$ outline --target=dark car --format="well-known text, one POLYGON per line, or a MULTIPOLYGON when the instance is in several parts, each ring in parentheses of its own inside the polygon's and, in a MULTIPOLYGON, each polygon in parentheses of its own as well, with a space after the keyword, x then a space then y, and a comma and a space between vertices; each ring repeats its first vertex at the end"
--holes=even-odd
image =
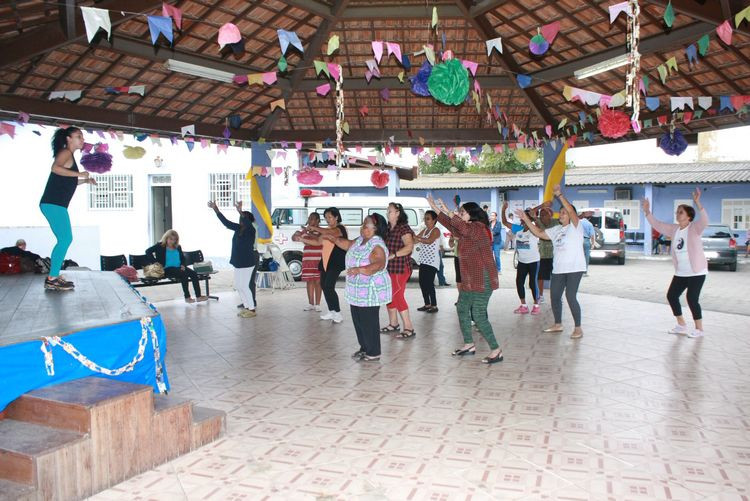
POLYGON ((736 271, 737 267, 737 258, 736 239, 739 234, 733 234, 727 225, 711 224, 706 227, 702 235, 703 248, 709 265, 728 266, 729 271, 736 271))

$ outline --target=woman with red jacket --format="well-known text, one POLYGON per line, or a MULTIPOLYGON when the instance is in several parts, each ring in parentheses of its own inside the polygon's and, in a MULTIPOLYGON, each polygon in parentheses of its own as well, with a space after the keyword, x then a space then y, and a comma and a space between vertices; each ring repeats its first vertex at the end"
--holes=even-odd
POLYGON ((704 336, 702 321, 702 312, 699 302, 699 296, 707 274, 708 266, 702 243, 702 234, 709 222, 707 213, 700 202, 701 191, 697 187, 692 195, 695 205, 698 209, 701 218, 695 220, 696 212, 694 208, 684 204, 678 206, 676 212, 677 224, 667 223, 656 219, 650 211, 650 202, 647 198, 642 198, 642 206, 647 219, 653 228, 672 240, 671 253, 675 269, 675 273, 667 293, 667 298, 678 324, 667 332, 671 334, 684 335, 693 338, 704 336), (680 302, 680 297, 687 290, 687 301, 693 317, 695 325, 694 330, 689 330, 683 317, 680 302))
POLYGON ((452 356, 474 355, 476 350, 472 335, 471 319, 472 313, 477 327, 492 351, 481 362, 491 364, 503 361, 503 353, 496 339, 487 315, 487 305, 494 290, 499 288, 498 275, 492 251, 492 238, 487 214, 478 204, 471 202, 463 204, 456 214, 449 210, 440 199, 437 204, 430 195, 428 201, 432 209, 438 213, 438 221, 454 235, 458 236, 459 263, 462 281, 458 284, 459 296, 457 306, 460 327, 464 338, 464 346, 453 351, 452 356))

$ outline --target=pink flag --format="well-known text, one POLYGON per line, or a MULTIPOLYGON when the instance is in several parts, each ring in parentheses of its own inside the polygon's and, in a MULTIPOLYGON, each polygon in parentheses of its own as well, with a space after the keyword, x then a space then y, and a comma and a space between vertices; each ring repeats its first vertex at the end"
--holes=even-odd
POLYGON ((399 62, 402 62, 402 56, 401 51, 400 44, 391 42, 386 42, 387 49, 388 55, 395 54, 396 57, 399 62))
POLYGON ((262 77, 263 81, 266 85, 270 85, 275 83, 277 80, 277 73, 275 72, 265 72, 267 73, 263 73, 262 77))
POLYGON ((362 117, 365 117, 368 113, 369 111, 368 106, 364 105, 365 106, 360 107, 359 112, 362 117))
POLYGON ((17 121, 18 121, 23 124, 28 123, 30 118, 30 116, 27 112, 20 111, 18 115, 17 121))
POLYGON ((335 63, 328 63, 327 66, 330 73, 334 78, 334 80, 339 81, 340 79, 340 65, 339 65, 335 63))
POLYGON ((453 52, 450 50, 445 50, 442 55, 442 59, 443 61, 447 61, 451 59, 453 59, 453 52))
POLYGON ((181 30, 182 18, 182 10, 179 8, 171 5, 164 2, 162 6, 162 15, 166 17, 170 17, 173 19, 176 26, 178 30, 181 30))
POLYGON ((466 60, 462 60, 462 65, 470 72, 472 76, 476 76, 476 71, 478 67, 478 63, 472 61, 466 60))
POLYGON ((300 141, 296 141, 295 143, 295 147, 297 151, 301 150, 302 146, 302 142, 300 141))
POLYGON ((234 83, 240 85, 247 84, 248 82, 248 77, 245 73, 241 75, 235 75, 233 78, 234 83))
POLYGON ((370 82, 373 76, 373 73, 369 70, 368 69, 365 73, 365 76, 368 83, 370 82))
POLYGON ((543 26, 541 27, 541 33, 545 40, 551 45, 557 35, 560 29, 560 21, 556 21, 543 26))
POLYGON ((0 122, 0 135, 4 134, 8 134, 11 138, 14 138, 15 134, 15 126, 11 124, 0 122))
POLYGON ((552 133, 552 128, 549 124, 545 126, 545 131, 548 137, 551 137, 552 133))
POLYGON ((380 63, 382 57, 383 51, 383 42, 381 41, 372 41, 371 43, 373 51, 373 52, 378 63, 380 63))
POLYGON ((477 94, 481 94, 481 87, 478 80, 474 80, 474 86, 473 84, 474 90, 477 94))
POLYGON ((200 141, 202 148, 206 148, 210 146, 210 142, 209 140, 205 138, 201 138, 200 141))
POLYGON ((331 87, 330 83, 326 83, 316 87, 316 93, 322 96, 326 96, 330 91, 331 87))
POLYGON ((729 20, 725 20, 722 24, 718 26, 716 30, 718 35, 723 42, 728 45, 732 45, 732 33, 733 31, 729 22, 729 20))
POLYGON ((383 88, 380 93, 383 100, 387 101, 389 100, 390 92, 388 88, 383 88))
POLYGON ((376 163, 376 157, 374 156, 369 156, 367 157, 370 164, 374 166, 376 163))

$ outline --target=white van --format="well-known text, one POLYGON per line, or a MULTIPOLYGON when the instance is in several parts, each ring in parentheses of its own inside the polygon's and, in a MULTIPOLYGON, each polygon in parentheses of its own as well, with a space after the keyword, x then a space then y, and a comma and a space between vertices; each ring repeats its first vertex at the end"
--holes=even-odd
MULTIPOLYGON (((368 215, 378 213, 387 219, 387 208, 389 203, 394 202, 402 205, 408 218, 408 223, 415 232, 423 223, 424 213, 431 208, 425 198, 412 197, 361 196, 335 197, 316 197, 276 203, 272 215, 272 223, 274 227, 273 243, 278 245, 295 279, 300 279, 302 271, 302 252, 304 244, 292 241, 292 235, 306 224, 310 212, 318 212, 321 217, 321 226, 325 227, 324 211, 330 207, 337 207, 341 213, 342 221, 351 239, 358 234, 364 218, 368 215)), ((444 228, 440 227, 444 235, 447 233, 444 228)))
POLYGON ((614 260, 621 265, 625 265, 625 226, 622 214, 618 209, 609 208, 590 208, 580 209, 584 212, 592 212, 593 214, 587 218, 593 225, 598 230, 596 240, 599 245, 596 249, 592 248, 590 255, 592 259, 610 259, 614 260))

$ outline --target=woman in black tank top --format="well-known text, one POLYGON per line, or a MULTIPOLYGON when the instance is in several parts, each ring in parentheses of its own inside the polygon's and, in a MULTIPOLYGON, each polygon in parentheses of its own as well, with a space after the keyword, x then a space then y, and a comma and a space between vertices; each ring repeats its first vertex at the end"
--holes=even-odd
POLYGON ((73 155, 75 151, 80 150, 84 143, 81 130, 75 127, 69 127, 64 129, 58 129, 53 136, 52 145, 54 159, 49 177, 44 192, 40 201, 40 209, 48 221, 57 241, 51 255, 50 273, 45 282, 44 286, 46 290, 72 290, 74 286, 72 282, 65 280, 60 274, 60 269, 68 249, 72 241, 72 232, 70 220, 68 213, 68 206, 74 194, 78 184, 96 184, 95 180, 89 176, 89 171, 79 171, 73 155))

